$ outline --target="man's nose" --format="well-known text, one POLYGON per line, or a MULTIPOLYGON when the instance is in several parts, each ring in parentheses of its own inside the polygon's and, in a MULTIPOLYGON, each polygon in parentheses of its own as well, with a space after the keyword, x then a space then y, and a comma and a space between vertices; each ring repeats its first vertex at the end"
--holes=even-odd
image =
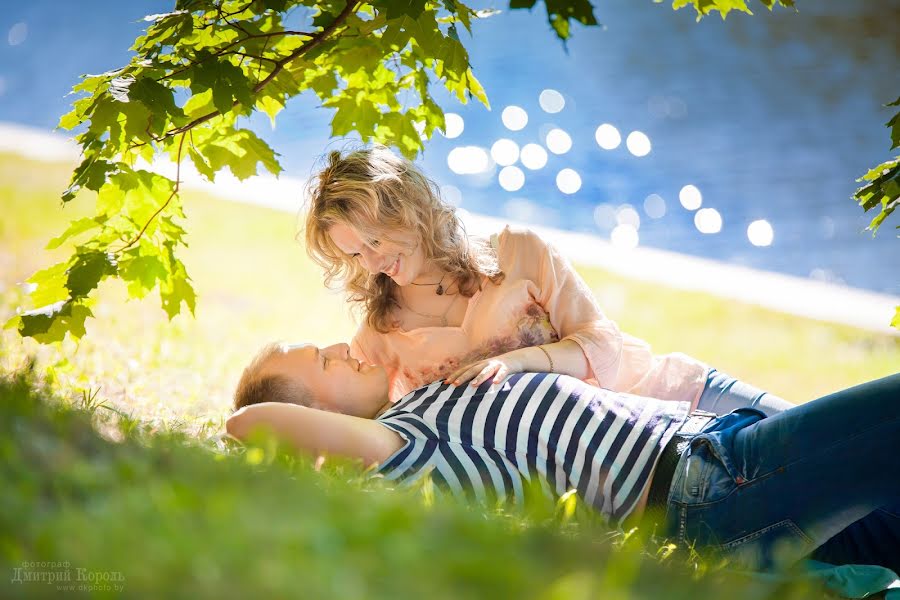
POLYGON ((340 343, 331 345, 321 351, 331 358, 336 359, 347 360, 349 356, 349 346, 345 343, 340 343))

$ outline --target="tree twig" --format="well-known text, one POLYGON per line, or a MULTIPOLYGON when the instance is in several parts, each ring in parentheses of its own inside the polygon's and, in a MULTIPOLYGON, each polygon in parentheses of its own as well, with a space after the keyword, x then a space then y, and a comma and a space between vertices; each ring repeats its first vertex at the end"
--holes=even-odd
POLYGON ((181 181, 180 178, 180 172, 182 152, 183 145, 187 134, 182 134, 181 138, 179 142, 177 155, 175 184, 171 193, 164 203, 154 212, 138 233, 121 248, 116 251, 117 254, 124 252, 138 242, 151 224, 156 218, 170 203, 174 197, 178 195, 181 181))
MULTIPOLYGON (((350 14, 356 5, 355 1, 351 0, 331 24, 316 34, 309 40, 290 54, 276 61, 273 70, 261 81, 252 88, 252 93, 256 94, 272 81, 291 61, 308 52, 323 43, 327 37, 333 33, 350 14)), ((183 133, 221 114, 217 109, 197 118, 185 125, 166 132, 162 137, 163 139, 183 133)), ((239 102, 235 101, 232 106, 238 106, 239 102)), ((131 146, 132 149, 144 143, 131 146)))

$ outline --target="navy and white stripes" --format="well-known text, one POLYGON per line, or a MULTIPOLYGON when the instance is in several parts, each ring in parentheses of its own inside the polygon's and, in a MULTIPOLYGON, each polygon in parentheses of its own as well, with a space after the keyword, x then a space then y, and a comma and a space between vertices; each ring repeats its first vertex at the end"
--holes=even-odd
POLYGON ((662 448, 688 416, 689 403, 644 398, 598 388, 571 377, 545 373, 521 373, 510 376, 501 384, 491 385, 489 380, 477 388, 466 385, 456 387, 436 382, 408 394, 376 420, 406 438, 407 444, 383 463, 378 472, 390 480, 412 484, 429 472, 434 481, 455 494, 483 500, 494 498, 523 502, 523 481, 536 479, 547 494, 558 496, 574 488, 582 498, 617 525, 631 512, 643 491, 662 448))

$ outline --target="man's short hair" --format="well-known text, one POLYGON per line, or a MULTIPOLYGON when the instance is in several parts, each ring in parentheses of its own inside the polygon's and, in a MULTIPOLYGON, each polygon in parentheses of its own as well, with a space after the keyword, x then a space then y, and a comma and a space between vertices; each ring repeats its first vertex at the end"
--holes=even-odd
POLYGON ((243 407, 264 402, 277 402, 295 404, 310 407, 316 406, 313 396, 309 389, 301 383, 282 375, 267 375, 261 373, 263 365, 271 358, 282 351, 281 343, 271 343, 262 348, 244 370, 237 386, 234 396, 234 411, 238 410, 243 407))

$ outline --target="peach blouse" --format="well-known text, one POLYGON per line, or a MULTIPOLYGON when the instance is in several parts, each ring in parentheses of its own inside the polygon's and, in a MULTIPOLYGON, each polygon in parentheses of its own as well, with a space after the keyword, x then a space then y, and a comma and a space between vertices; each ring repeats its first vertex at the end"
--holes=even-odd
POLYGON ((704 388, 709 367, 685 354, 677 353, 654 357, 647 342, 621 332, 615 323, 604 315, 586 284, 565 258, 532 231, 507 228, 491 238, 505 277, 498 285, 488 281, 470 300, 460 327, 423 327, 406 331, 397 329, 382 335, 363 322, 351 343, 350 354, 361 361, 384 366, 389 377, 391 401, 396 401, 411 391, 447 376, 461 366, 520 348, 568 339, 578 343, 588 360, 593 377, 585 380, 608 389, 667 400, 690 401, 694 407, 704 388))

